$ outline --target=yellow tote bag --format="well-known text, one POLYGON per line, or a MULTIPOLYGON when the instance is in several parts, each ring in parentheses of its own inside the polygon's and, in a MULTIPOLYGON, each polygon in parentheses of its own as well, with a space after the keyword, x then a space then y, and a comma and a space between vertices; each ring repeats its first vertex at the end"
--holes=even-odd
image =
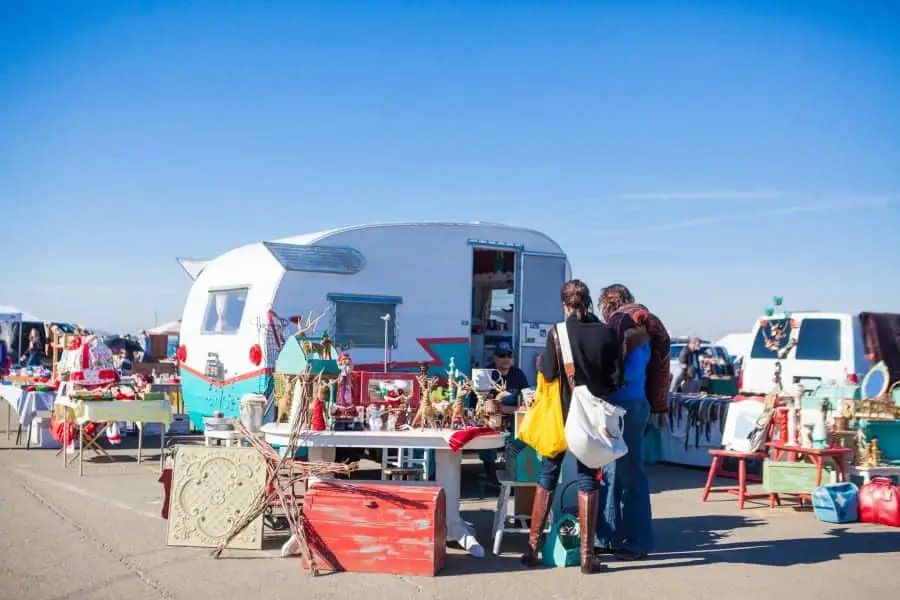
POLYGON ((518 433, 518 439, 530 446, 542 457, 554 457, 567 450, 559 386, 556 382, 547 383, 542 374, 538 371, 535 398, 532 405, 523 418, 518 433))

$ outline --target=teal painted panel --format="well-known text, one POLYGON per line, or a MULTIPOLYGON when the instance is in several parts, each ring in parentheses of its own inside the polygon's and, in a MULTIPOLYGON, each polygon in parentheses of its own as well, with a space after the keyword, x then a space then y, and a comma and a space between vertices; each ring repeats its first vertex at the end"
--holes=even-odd
MULTIPOLYGON (((246 394, 251 393, 271 394, 273 383, 272 375, 265 374, 221 386, 211 386, 209 382, 204 379, 182 369, 181 374, 182 393, 186 413, 193 427, 201 433, 204 429, 203 418, 211 416, 217 411, 222 411, 225 417, 239 418, 240 414, 239 400, 246 394)), ((273 417, 273 410, 266 415, 264 421, 271 421, 273 417)))
POLYGON ((452 358, 457 369, 462 373, 468 376, 470 373, 471 366, 470 345, 468 341, 461 342, 439 343, 426 343, 427 347, 439 358, 442 365, 432 367, 429 373, 433 375, 446 376, 446 372, 451 359, 452 358))
POLYGON ((275 370, 280 373, 295 375, 302 373, 306 365, 306 359, 297 337, 292 335, 288 337, 278 355, 275 365, 275 370))
POLYGON ((900 421, 876 421, 860 420, 858 425, 868 440, 878 437, 879 445, 883 455, 883 460, 887 462, 900 461, 900 421))
POLYGON ((541 459, 534 449, 517 440, 521 421, 525 416, 525 411, 517 411, 515 415, 513 439, 507 441, 505 456, 507 473, 514 476, 516 481, 525 482, 539 482, 541 459))

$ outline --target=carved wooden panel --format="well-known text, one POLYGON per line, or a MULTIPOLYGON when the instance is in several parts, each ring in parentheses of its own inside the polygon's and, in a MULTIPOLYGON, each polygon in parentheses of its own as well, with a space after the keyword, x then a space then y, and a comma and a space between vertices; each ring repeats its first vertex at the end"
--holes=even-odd
MULTIPOLYGON (((255 501, 265 485, 267 474, 265 459, 253 448, 189 447, 183 446, 178 448, 175 458, 167 536, 167 544, 171 546, 214 547, 227 535, 233 525, 255 501)), ((231 549, 262 549, 263 521, 261 516, 228 544, 231 549)))

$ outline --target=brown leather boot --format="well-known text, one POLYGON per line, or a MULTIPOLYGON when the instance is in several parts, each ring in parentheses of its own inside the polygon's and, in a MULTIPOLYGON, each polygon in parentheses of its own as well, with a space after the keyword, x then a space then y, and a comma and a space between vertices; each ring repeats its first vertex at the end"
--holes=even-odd
POLYGON ((605 567, 593 551, 593 543, 595 534, 598 506, 599 492, 595 490, 591 492, 578 491, 578 500, 580 540, 580 548, 581 570, 583 574, 595 573, 605 567))
POLYGON ((544 536, 544 531, 549 513, 553 503, 554 492, 548 490, 537 484, 532 511, 528 539, 528 550, 522 555, 521 560, 525 565, 533 567, 540 566, 539 553, 543 544, 544 536))

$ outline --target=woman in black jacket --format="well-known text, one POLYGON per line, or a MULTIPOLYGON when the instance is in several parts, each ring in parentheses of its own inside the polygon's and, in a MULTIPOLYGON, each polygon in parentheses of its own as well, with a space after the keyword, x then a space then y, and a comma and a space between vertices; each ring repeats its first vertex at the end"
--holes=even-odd
MULTIPOLYGON (((565 324, 571 346, 574 369, 568 369, 575 386, 584 385, 597 397, 607 397, 622 385, 622 360, 620 346, 614 331, 601 322, 593 313, 589 289, 582 281, 576 279, 564 283, 561 292, 561 298, 566 317, 565 324)), ((532 513, 527 551, 522 558, 526 565, 536 566, 548 515, 559 478, 565 452, 556 456, 542 458, 540 479, 537 487, 532 513)), ((585 532, 581 537, 581 568, 583 573, 592 573, 601 567, 593 552, 593 536, 596 524, 598 497, 597 470, 577 462, 578 503, 580 532, 585 532)), ((559 347, 559 341, 555 328, 549 334, 546 348, 541 359, 540 370, 546 380, 560 385, 563 413, 563 419, 567 417, 572 391, 559 347)))

